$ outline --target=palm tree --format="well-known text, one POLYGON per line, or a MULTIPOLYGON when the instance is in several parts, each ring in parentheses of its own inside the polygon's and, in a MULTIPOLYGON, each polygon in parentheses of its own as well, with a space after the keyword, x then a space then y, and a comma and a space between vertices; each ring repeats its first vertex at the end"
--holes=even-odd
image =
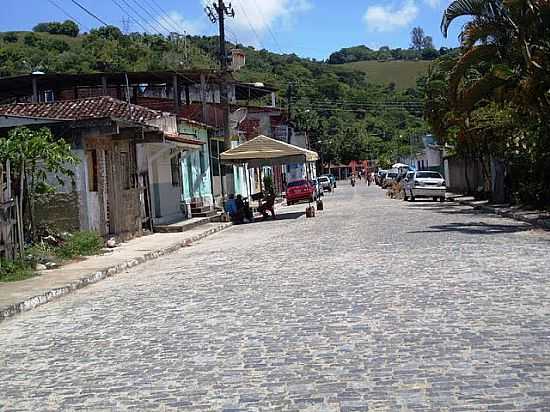
POLYGON ((481 100, 489 98, 497 100, 513 100, 521 106, 548 114, 550 107, 548 92, 550 88, 550 76, 548 70, 550 59, 550 0, 455 0, 445 10, 441 24, 443 35, 448 36, 448 30, 453 21, 459 17, 468 16, 473 17, 464 27, 460 36, 462 48, 462 55, 452 71, 449 81, 451 103, 466 112, 473 110, 481 100))

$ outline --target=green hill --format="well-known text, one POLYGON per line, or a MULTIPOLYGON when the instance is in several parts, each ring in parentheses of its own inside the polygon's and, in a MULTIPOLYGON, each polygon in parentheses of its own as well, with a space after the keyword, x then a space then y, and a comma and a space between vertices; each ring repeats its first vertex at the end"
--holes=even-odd
POLYGON ((334 67, 355 71, 360 71, 367 74, 367 78, 370 83, 381 84, 387 85, 393 82, 398 89, 416 88, 416 78, 426 73, 431 62, 423 60, 415 61, 392 60, 388 61, 362 61, 342 64, 334 67))

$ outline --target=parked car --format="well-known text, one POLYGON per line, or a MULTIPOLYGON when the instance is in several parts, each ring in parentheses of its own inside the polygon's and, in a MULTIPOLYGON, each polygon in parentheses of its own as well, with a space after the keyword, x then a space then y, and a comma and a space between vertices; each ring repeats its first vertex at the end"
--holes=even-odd
POLYGON ((386 176, 387 172, 387 170, 379 170, 375 175, 375 181, 376 185, 381 186, 383 181, 386 176))
POLYGON ((446 187, 446 181, 440 173, 433 171, 412 171, 407 174, 404 180, 404 200, 409 200, 413 201, 417 198, 433 198, 434 201, 440 200, 441 202, 445 201, 446 187))
POLYGON ((316 200, 320 200, 323 195, 324 197, 324 193, 322 185, 318 178, 314 178, 313 180, 312 178, 312 184, 314 185, 315 189, 315 196, 314 196, 316 200))
POLYGON ((305 179, 293 181, 287 184, 286 196, 287 200, 287 205, 291 205, 297 202, 305 200, 312 202, 315 201, 316 193, 316 189, 314 184, 310 181, 305 179))
POLYGON ((321 184, 324 191, 332 192, 333 188, 333 184, 331 180, 328 176, 324 175, 326 176, 320 176, 318 179, 321 184))
POLYGON ((386 174, 383 180, 382 181, 382 188, 386 188, 390 186, 398 177, 399 175, 398 171, 395 169, 390 169, 386 174))
POLYGON ((328 175, 323 175, 329 178, 333 186, 333 188, 336 188, 337 184, 336 186, 336 178, 335 176, 331 174, 326 174, 328 175))

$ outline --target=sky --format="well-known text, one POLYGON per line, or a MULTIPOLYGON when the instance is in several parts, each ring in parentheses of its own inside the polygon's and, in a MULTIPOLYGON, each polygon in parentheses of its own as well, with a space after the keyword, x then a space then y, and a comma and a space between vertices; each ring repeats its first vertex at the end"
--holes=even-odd
MULTIPOLYGON (((322 60, 341 48, 362 45, 377 49, 382 46, 408 48, 410 44, 410 33, 413 27, 421 26, 427 34, 432 36, 436 47, 454 47, 458 44, 457 35, 461 22, 454 23, 447 39, 443 38, 439 28, 443 11, 450 0, 239 0, 231 0, 236 17, 228 19, 227 36, 228 40, 281 53, 295 53, 301 56, 322 60)), ((87 31, 102 24, 76 5, 75 1, 98 17, 101 21, 134 31, 157 33, 175 31, 193 34, 213 35, 217 33, 217 26, 211 23, 204 11, 204 6, 215 0, 1 0, 3 10, 0 16, 0 31, 30 30, 39 22, 65 20, 70 16, 80 24, 82 31, 87 31)))

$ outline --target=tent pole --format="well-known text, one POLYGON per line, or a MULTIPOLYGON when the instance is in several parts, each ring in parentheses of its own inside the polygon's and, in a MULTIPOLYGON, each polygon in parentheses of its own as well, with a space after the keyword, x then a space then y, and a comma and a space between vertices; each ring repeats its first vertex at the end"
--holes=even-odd
POLYGON ((249 201, 251 196, 252 195, 251 190, 251 183, 250 174, 250 170, 248 167, 248 163, 247 165, 246 163, 245 172, 247 176, 247 185, 248 195, 249 201))

